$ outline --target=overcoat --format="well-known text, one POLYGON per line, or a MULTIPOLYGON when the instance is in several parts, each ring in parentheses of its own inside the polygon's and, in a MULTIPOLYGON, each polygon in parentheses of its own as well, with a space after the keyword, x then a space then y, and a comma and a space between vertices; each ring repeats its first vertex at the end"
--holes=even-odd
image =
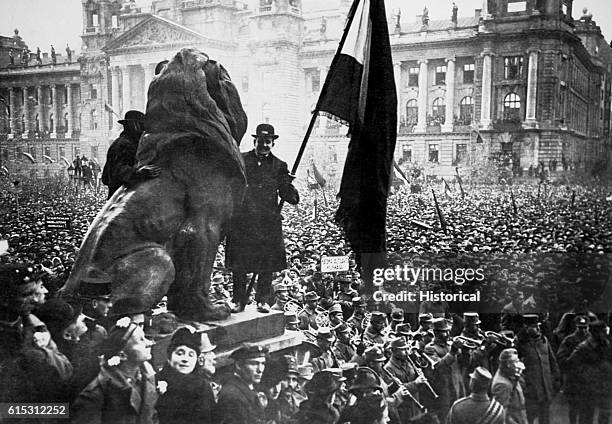
POLYGON ((283 237, 281 212, 278 206, 279 196, 288 203, 296 205, 299 201, 299 196, 297 191, 291 183, 292 179, 289 175, 287 164, 271 153, 266 157, 258 157, 253 150, 242 154, 245 165, 247 180, 247 186, 245 195, 239 210, 235 211, 228 233, 226 248, 226 266, 235 271, 244 272, 272 272, 279 271, 287 267, 286 255, 283 237))
POLYGON ((107 153, 107 159, 103 171, 101 179, 103 184, 107 185, 109 189, 108 199, 112 196, 117 189, 128 182, 133 173, 136 160, 136 155, 138 147, 138 141, 131 140, 125 132, 122 132, 118 138, 111 144, 107 153))
POLYGON ((524 373, 526 384, 524 392, 525 397, 528 401, 539 402, 551 401, 555 393, 555 383, 558 383, 560 375, 556 360, 550 344, 547 338, 543 336, 533 339, 528 338, 523 330, 518 334, 516 348, 520 358, 525 365, 525 369, 524 373))
POLYGON ((220 418, 220 424, 263 424, 265 421, 265 413, 264 406, 260 403, 257 392, 249 388, 245 381, 236 375, 232 375, 224 383, 219 395, 219 399, 217 405, 217 413, 220 418))

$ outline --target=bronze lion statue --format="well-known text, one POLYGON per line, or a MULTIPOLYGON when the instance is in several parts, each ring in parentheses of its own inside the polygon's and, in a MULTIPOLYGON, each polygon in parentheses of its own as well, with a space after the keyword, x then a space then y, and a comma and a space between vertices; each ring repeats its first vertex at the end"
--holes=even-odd
POLYGON ((216 305, 209 299, 211 270, 218 246, 224 234, 224 229, 241 199, 246 185, 245 171, 238 145, 246 130, 247 119, 238 94, 225 69, 197 50, 185 48, 176 54, 149 86, 144 133, 140 141, 137 156, 137 166, 154 165, 162 169, 159 177, 122 187, 110 198, 98 214, 88 230, 69 278, 61 291, 64 297, 78 294, 79 285, 88 269, 93 267, 106 273, 112 280, 112 297, 114 301, 124 298, 142 298, 148 307, 153 307, 164 295, 168 294, 168 308, 185 320, 203 321, 226 318, 230 312, 229 305, 216 305))

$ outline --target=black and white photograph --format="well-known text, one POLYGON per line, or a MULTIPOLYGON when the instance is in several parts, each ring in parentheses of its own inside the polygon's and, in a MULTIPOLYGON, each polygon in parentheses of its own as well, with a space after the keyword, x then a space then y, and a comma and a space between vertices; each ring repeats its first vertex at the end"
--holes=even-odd
POLYGON ((603 0, 3 0, 0 9, 0 423, 137 424, 612 424, 612 4, 603 0))

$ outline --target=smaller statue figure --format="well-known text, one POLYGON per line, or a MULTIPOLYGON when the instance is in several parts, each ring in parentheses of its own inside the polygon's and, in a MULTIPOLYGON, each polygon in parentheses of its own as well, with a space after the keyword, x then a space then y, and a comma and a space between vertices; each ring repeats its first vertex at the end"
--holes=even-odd
POLYGON ((56 64, 57 60, 56 53, 53 45, 51 45, 51 55, 52 63, 55 64, 56 64))
POLYGON ((30 51, 29 50, 26 45, 26 47, 23 48, 22 53, 21 61, 23 65, 27 67, 29 62, 30 51))
POLYGON ((41 51, 39 47, 37 47, 36 56, 36 60, 38 65, 41 65, 42 63, 41 55, 41 51))
POLYGON ((422 22, 423 26, 428 26, 429 20, 429 14, 427 6, 425 6, 423 10, 422 18, 422 22))
POLYGON ((327 21, 326 20, 325 16, 322 16, 320 28, 320 33, 322 38, 326 38, 327 21))
POLYGON ((10 48, 9 53, 9 57, 10 65, 14 65, 14 53, 12 48, 10 48))
POLYGON ((400 25, 401 17, 401 10, 399 7, 395 16, 396 20, 395 29, 395 33, 398 34, 401 32, 401 23, 400 25))
POLYGON ((458 19, 458 6, 453 1, 452 15, 451 20, 454 25, 457 25, 458 19))
POLYGON ((71 63, 72 59, 72 52, 67 42, 66 46, 67 62, 70 63, 71 63))

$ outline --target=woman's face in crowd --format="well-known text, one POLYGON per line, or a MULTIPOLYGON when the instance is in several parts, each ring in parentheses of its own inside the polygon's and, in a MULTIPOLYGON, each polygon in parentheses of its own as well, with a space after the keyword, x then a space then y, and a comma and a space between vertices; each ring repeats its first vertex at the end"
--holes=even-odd
POLYGON ((195 368, 198 358, 197 352, 193 349, 186 346, 182 345, 175 348, 168 360, 171 367, 177 371, 182 374, 190 374, 195 368))
POLYGON ((137 327, 132 334, 125 347, 124 352, 129 360, 133 363, 142 363, 151 359, 151 347, 154 343, 146 338, 144 332, 141 327, 137 327))

